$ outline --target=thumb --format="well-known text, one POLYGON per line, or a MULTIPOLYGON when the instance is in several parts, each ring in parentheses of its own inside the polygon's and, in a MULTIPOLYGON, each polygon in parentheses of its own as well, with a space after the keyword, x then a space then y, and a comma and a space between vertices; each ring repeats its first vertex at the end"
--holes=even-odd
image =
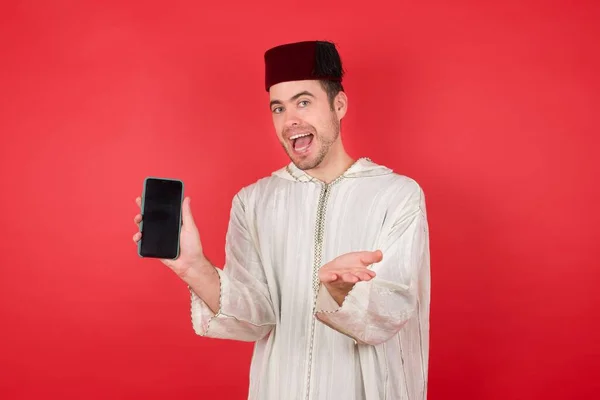
POLYGON ((366 266, 371 265, 371 264, 380 262, 382 260, 383 256, 382 252, 379 250, 375 250, 377 251, 371 251, 363 252, 361 255, 360 259, 362 263, 366 266))
POLYGON ((188 197, 186 197, 183 202, 182 207, 182 217, 183 225, 185 225, 194 226, 195 225, 192 214, 190 204, 191 199, 188 197))

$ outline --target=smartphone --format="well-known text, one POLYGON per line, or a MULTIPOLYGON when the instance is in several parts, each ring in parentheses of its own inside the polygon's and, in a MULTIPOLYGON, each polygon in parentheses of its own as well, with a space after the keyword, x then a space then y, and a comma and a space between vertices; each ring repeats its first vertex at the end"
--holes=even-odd
POLYGON ((138 253, 140 257, 170 259, 176 259, 179 255, 182 218, 182 208, 184 185, 181 180, 155 177, 148 177, 144 179, 141 207, 142 220, 140 224, 141 239, 138 243, 138 253))

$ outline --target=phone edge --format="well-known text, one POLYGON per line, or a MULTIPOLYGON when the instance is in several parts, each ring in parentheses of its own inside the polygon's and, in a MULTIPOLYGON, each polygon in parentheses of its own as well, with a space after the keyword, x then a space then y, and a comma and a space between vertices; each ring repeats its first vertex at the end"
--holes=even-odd
POLYGON ((145 201, 145 197, 147 182, 149 179, 153 179, 155 177, 152 177, 148 176, 144 178, 141 198, 140 213, 142 217, 142 221, 140 223, 140 228, 139 232, 142 233, 142 237, 138 242, 138 246, 137 253, 138 251, 138 256, 142 258, 146 258, 141 254, 141 249, 143 237, 143 220, 145 201))
POLYGON ((183 206, 185 186, 183 180, 179 179, 176 179, 181 185, 180 211, 179 214, 179 226, 177 238, 177 249, 175 258, 172 260, 175 260, 179 258, 180 252, 181 242, 180 244, 181 239, 182 221, 183 206))

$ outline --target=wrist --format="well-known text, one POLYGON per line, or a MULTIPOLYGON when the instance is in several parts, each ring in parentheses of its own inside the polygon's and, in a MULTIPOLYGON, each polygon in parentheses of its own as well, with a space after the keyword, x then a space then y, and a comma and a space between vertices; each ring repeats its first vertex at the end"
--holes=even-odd
POLYGON ((204 258, 196 262, 191 263, 186 272, 179 277, 186 283, 191 294, 200 298, 214 314, 218 314, 220 307, 220 302, 221 284, 218 270, 214 265, 204 258))
POLYGON ((346 297, 352 288, 354 284, 350 284, 340 287, 339 285, 335 285, 327 283, 324 283, 325 287, 330 295, 336 302, 340 306, 341 306, 346 297))
POLYGON ((191 263, 189 267, 179 277, 188 283, 194 280, 201 279, 204 277, 209 276, 216 273, 215 267, 206 258, 202 257, 202 258, 191 263))

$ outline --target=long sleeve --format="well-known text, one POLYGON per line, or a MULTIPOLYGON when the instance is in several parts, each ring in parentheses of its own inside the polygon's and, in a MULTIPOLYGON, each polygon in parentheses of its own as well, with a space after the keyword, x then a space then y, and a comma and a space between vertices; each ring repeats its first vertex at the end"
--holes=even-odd
POLYGON ((239 192, 233 199, 226 241, 226 261, 223 269, 216 268, 220 279, 220 294, 219 309, 216 314, 191 290, 191 314, 194 331, 199 335, 216 338, 246 341, 257 341, 269 333, 275 323, 275 316, 262 265, 248 228, 244 205, 239 192))
POLYGON ((325 286, 321 285, 317 298, 317 319, 332 328, 351 337, 358 343, 376 345, 385 342, 396 334, 416 312, 419 306, 420 297, 429 296, 428 292, 420 293, 420 279, 429 282, 429 239, 424 197, 420 188, 398 206, 390 227, 381 244, 383 260, 371 266, 376 273, 376 277, 370 281, 365 281, 355 284, 340 306, 331 296, 325 286))

